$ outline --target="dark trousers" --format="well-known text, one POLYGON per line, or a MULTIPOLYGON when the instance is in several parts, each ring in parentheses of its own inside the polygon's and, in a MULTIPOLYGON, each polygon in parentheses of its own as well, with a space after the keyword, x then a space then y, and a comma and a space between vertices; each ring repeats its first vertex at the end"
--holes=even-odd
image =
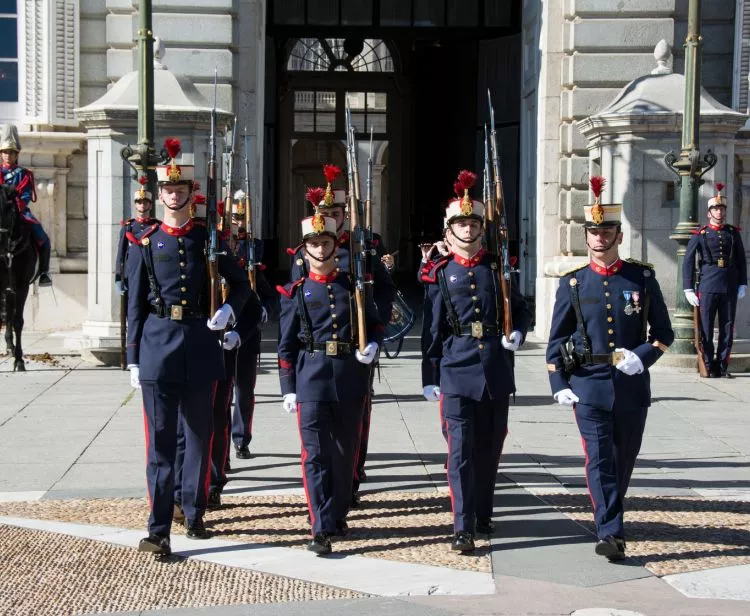
POLYGON ((352 491, 352 481, 364 407, 364 398, 340 402, 305 402, 298 404, 298 425, 302 448, 301 454, 303 482, 309 510, 313 534, 334 532, 338 521, 344 520, 348 512, 352 491))
POLYGON ((485 392, 482 400, 478 402, 469 398, 448 394, 441 395, 440 406, 441 424, 448 443, 448 463, 447 470, 455 532, 467 531, 474 533, 476 519, 490 519, 492 515, 494 494, 497 470, 507 432, 509 398, 493 399, 485 392))
POLYGON ((611 536, 624 538, 623 519, 624 499, 641 445, 648 409, 647 407, 627 407, 616 402, 612 411, 605 410, 579 403, 575 405, 575 416, 584 445, 586 479, 593 507, 598 538, 602 539, 611 536))
POLYGON ((183 507, 188 523, 200 519, 204 515, 208 486, 208 469, 211 445, 211 414, 206 412, 211 403, 213 392, 213 382, 203 382, 178 384, 149 381, 141 381, 144 406, 147 456, 147 481, 151 511, 148 524, 149 532, 168 536, 171 528, 175 495, 175 470, 177 454, 178 425, 182 414, 182 428, 184 432, 184 460, 182 464, 181 496, 183 507))
POLYGON ((227 483, 226 463, 229 456, 230 434, 231 406, 234 384, 234 378, 216 382, 216 388, 213 403, 213 439, 210 475, 210 489, 220 492, 227 483))
POLYGON ((240 449, 249 445, 252 439, 252 427, 255 405, 255 396, 254 392, 257 378, 258 360, 258 353, 243 353, 241 348, 237 361, 235 383, 235 405, 232 417, 232 440, 236 448, 240 449))
POLYGON ((364 471, 369 445, 369 441, 371 418, 374 392, 373 387, 374 378, 377 367, 375 364, 370 371, 369 393, 365 400, 360 435, 360 439, 356 459, 354 476, 353 481, 353 491, 359 491, 360 482, 360 473, 364 471))
POLYGON ((725 372, 729 362, 733 340, 733 333, 737 299, 736 293, 700 293, 701 330, 703 349, 703 361, 709 369, 713 368, 725 372), (717 346, 714 351, 713 335, 714 325, 718 315, 718 337, 717 346), (713 362, 718 362, 718 366, 713 362))

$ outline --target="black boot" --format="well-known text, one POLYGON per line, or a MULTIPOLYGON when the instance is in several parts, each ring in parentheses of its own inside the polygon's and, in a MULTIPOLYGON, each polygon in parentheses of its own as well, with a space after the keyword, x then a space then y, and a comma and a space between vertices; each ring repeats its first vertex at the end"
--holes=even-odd
POLYGON ((250 459, 252 456, 248 446, 242 446, 244 447, 235 448, 236 454, 236 458, 241 459, 250 459))
POLYGON ((461 531, 456 533, 451 545, 451 550, 463 553, 470 552, 475 550, 474 538, 472 533, 465 531, 461 531))
POLYGON ((210 535, 206 528, 202 519, 198 519, 190 523, 186 523, 186 537, 192 539, 196 539, 201 540, 208 539, 210 535))
POLYGON ((52 282, 49 276, 49 272, 51 253, 51 247, 48 245, 42 245, 39 249, 39 265, 38 269, 39 273, 37 281, 39 286, 51 286, 52 282))
POLYGON ((626 543, 622 538, 610 536, 608 536, 598 541, 595 547, 595 553, 598 555, 605 556, 610 562, 614 562, 622 560, 625 558, 626 543))
POLYGON ((151 553, 162 556, 169 556, 171 553, 170 541, 169 536, 159 535, 160 534, 149 533, 148 537, 140 540, 138 547, 138 551, 151 553))
POLYGON ((495 529, 495 525, 493 521, 489 518, 485 518, 479 519, 478 517, 476 524, 476 532, 479 534, 485 534, 489 535, 493 534, 495 529))
POLYGON ((206 509, 219 509, 221 506, 221 497, 219 489, 213 489, 208 492, 207 502, 206 509))
POLYGON ((330 539, 326 533, 318 533, 312 538, 307 547, 308 550, 320 556, 330 554, 332 549, 330 539))

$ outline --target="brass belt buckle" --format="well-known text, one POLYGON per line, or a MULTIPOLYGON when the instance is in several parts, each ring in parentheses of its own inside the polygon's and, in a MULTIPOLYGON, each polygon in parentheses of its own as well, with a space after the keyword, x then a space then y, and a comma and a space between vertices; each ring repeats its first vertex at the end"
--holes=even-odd
POLYGON ((338 341, 327 341, 326 344, 326 356, 338 356, 338 341))
POLYGON ((611 353, 611 357, 612 365, 615 366, 624 358, 624 353, 621 351, 612 351, 611 353))
POLYGON ((479 339, 483 338, 483 322, 471 322, 471 335, 476 338, 479 339))
POLYGON ((719 258, 717 262, 717 266, 720 268, 724 268, 725 266, 725 262, 724 258, 719 258))
POLYGON ((171 310, 170 319, 178 321, 183 319, 183 310, 182 306, 176 305, 171 306, 171 310))

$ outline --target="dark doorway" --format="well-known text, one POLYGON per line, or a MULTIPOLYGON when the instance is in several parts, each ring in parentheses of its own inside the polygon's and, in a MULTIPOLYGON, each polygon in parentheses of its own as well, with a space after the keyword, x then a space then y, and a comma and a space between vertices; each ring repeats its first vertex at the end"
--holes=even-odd
MULTIPOLYGON (((486 92, 488 87, 493 91, 508 214, 512 237, 517 238, 519 128, 520 124, 521 0, 440 0, 425 14, 427 3, 404 0, 395 3, 337 0, 337 11, 321 16, 318 2, 299 0, 293 3, 272 2, 266 36, 273 51, 267 54, 266 84, 275 94, 274 109, 266 109, 267 133, 275 136, 272 144, 267 144, 265 169, 274 175, 267 179, 270 214, 279 244, 270 248, 278 260, 271 267, 288 268, 284 241, 294 235, 297 182, 289 176, 328 161, 314 160, 316 152, 329 152, 324 142, 344 139, 337 110, 314 120, 315 133, 303 137, 315 139, 316 148, 294 148, 301 136, 294 126, 294 100, 300 91, 338 97, 358 92, 387 94, 387 114, 377 163, 382 181, 380 231, 390 251, 399 250, 397 266, 405 280, 411 280, 419 259, 418 243, 437 239, 441 234, 444 204, 453 196, 453 182, 461 168, 471 169, 481 177, 473 196, 482 197, 483 127, 488 120, 486 92), (355 39, 384 42, 390 55, 389 65, 375 70, 347 60, 336 48, 347 49, 355 39), (290 62, 295 41, 309 41, 318 36, 328 50, 320 56, 305 54, 290 62), (319 119, 328 127, 329 134, 320 134, 319 119), (305 153, 305 160, 295 159, 291 152, 305 153), (388 12, 399 6, 405 9, 395 16, 388 12), (349 8, 360 7, 355 20, 349 8)), ((322 115, 318 106, 309 113, 322 115)))

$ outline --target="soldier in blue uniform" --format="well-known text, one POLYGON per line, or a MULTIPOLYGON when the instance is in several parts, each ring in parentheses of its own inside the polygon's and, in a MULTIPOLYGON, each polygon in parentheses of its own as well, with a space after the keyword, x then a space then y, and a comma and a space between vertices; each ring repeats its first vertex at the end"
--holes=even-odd
POLYGON ((144 189, 148 179, 142 175, 138 180, 142 187, 135 191, 133 198, 135 216, 121 223, 121 228, 118 241, 117 258, 115 268, 115 287, 119 295, 125 294, 127 287, 126 282, 123 277, 128 254, 130 247, 137 244, 138 238, 146 231, 155 225, 159 225, 160 221, 152 217, 153 200, 151 192, 144 189))
POLYGON ((139 543, 139 550, 165 555, 170 553, 170 533, 174 509, 174 472, 177 444, 178 414, 183 417, 185 456, 182 474, 182 500, 188 537, 199 539, 208 537, 203 520, 206 503, 212 426, 210 413, 215 381, 223 378, 224 370, 221 333, 252 298, 244 273, 230 257, 219 256, 219 271, 231 286, 227 300, 208 321, 208 277, 206 260, 207 230, 193 223, 188 208, 192 201, 193 167, 175 163, 180 149, 179 141, 170 139, 165 145, 172 159, 170 165, 158 167, 159 197, 164 206, 164 222, 139 240, 139 250, 131 250, 126 266, 126 276, 129 286, 128 313, 128 366, 131 372, 131 384, 142 389, 146 429, 148 491, 151 507, 148 528, 150 534, 139 543))
POLYGON ((347 271, 340 271, 334 258, 337 236, 335 219, 317 214, 302 221, 303 249, 309 260, 309 273, 284 287, 279 287, 281 310, 279 342, 279 371, 284 410, 297 413, 302 449, 302 472, 313 536, 307 548, 319 555, 331 553, 331 537, 345 534, 347 527, 345 519, 351 502, 352 480, 364 406, 368 395, 370 366, 376 357, 384 329, 371 298, 367 297, 366 309, 367 345, 361 352, 356 347, 357 337, 352 324, 354 282, 347 271))
POLYGON ((747 290, 747 266, 745 251, 739 229, 726 223, 726 202, 721 193, 724 184, 716 183, 717 194, 708 201, 708 224, 695 231, 688 244, 683 264, 683 289, 688 302, 700 309, 703 360, 709 377, 732 377, 728 370, 732 346, 737 300, 744 298, 747 290), (718 343, 714 354, 713 332, 717 315, 719 328, 718 343), (696 260, 698 256, 699 277, 696 282, 696 260))
POLYGON ((497 306, 501 291, 497 269, 492 267, 498 260, 482 248, 484 213, 484 203, 470 198, 469 191, 477 179, 474 173, 462 171, 456 197, 446 208, 446 222, 451 238, 451 253, 423 270, 421 278, 426 287, 422 339, 422 380, 424 397, 430 401, 440 401, 441 427, 448 443, 448 461, 447 470, 453 514, 454 536, 450 547, 457 552, 473 552, 475 533, 492 533, 494 526, 491 520, 497 469, 507 431, 509 397, 515 390, 510 352, 517 350, 524 341, 530 318, 526 303, 516 289, 512 288, 511 306, 514 330, 508 340, 502 333, 503 314, 498 314, 497 306))
POLYGON ((649 369, 672 344, 674 337, 666 305, 651 265, 619 257, 619 246, 623 237, 620 225, 620 205, 601 205, 600 198, 605 180, 599 176, 590 178, 596 202, 585 208, 585 235, 590 257, 589 263, 563 275, 557 292, 546 356, 551 387, 555 400, 561 405, 573 405, 576 421, 584 444, 586 480, 593 506, 598 540, 594 552, 612 561, 625 558, 625 536, 623 524, 624 500, 641 443, 651 398, 649 369))
POLYGON ((17 164, 19 154, 21 147, 17 129, 15 125, 7 124, 0 127, 0 183, 15 187, 17 204, 23 218, 29 226, 38 250, 39 261, 37 278, 39 286, 50 286, 52 282, 49 276, 49 271, 51 252, 51 245, 49 237, 43 228, 40 221, 30 212, 29 203, 36 201, 35 184, 33 173, 29 170, 17 164))
MULTIPOLYGON (((349 233, 345 227, 347 220, 347 207, 346 192, 341 189, 334 189, 333 184, 341 173, 341 169, 334 165, 324 165, 324 173, 327 183, 325 191, 315 188, 315 197, 317 204, 312 203, 314 211, 335 220, 338 244, 334 259, 340 272, 349 270, 349 233)), ((382 323, 389 323, 394 298, 396 291, 386 264, 392 262, 385 250, 381 236, 374 232, 372 242, 375 253, 367 266, 368 274, 372 276, 372 294, 382 323)), ((369 394, 364 414, 353 484, 352 505, 359 506, 359 485, 366 477, 364 467, 369 441, 370 421, 373 395, 369 394)), ((289 249, 289 253, 293 256, 290 278, 293 282, 306 274, 308 258, 301 245, 294 249, 289 249)), ((373 364, 370 377, 371 391, 374 372, 373 364)))

